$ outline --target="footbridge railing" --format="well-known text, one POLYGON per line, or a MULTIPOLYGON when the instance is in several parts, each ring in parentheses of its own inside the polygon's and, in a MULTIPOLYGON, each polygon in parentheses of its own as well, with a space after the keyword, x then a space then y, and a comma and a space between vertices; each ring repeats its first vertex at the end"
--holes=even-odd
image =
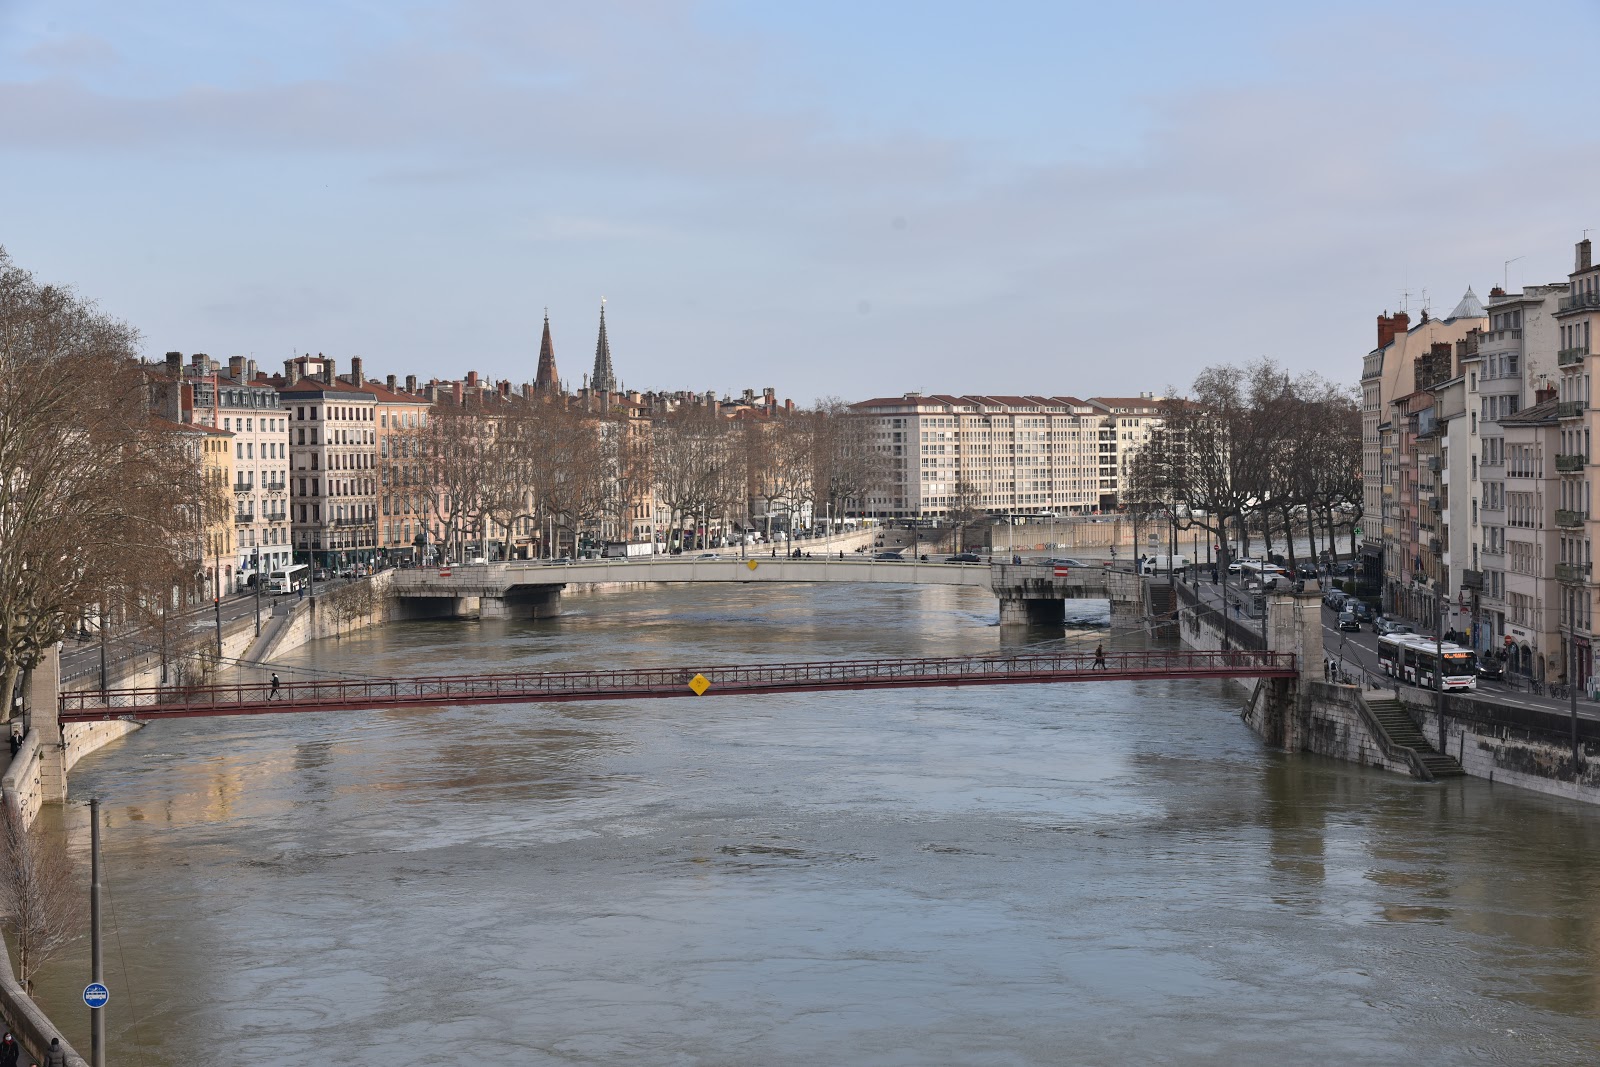
POLYGON ((60 720, 64 723, 130 717, 138 719, 506 703, 526 703, 915 687, 1083 682, 1100 680, 1266 677, 1294 678, 1296 666, 1294 654, 1246 650, 1216 652, 1177 650, 1092 653, 1072 651, 954 657, 892 658, 729 665, 706 665, 392 678, 350 678, 285 683, 275 690, 270 683, 254 682, 180 688, 135 688, 61 693, 60 720))

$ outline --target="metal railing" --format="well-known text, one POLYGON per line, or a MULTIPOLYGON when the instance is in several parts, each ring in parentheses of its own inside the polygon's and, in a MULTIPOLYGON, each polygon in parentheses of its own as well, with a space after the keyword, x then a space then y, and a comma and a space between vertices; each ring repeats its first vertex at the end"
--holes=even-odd
POLYGON ((1559 472, 1570 472, 1581 471, 1589 461, 1586 456, 1574 454, 1558 454, 1555 458, 1555 469, 1559 472))
POLYGON ((1000 684, 1022 684, 1146 678, 1294 677, 1297 670, 1294 654, 1242 649, 1224 652, 1170 651, 1055 652, 1009 655, 821 661, 740 665, 671 667, 291 682, 276 689, 266 682, 168 688, 133 688, 61 693, 61 721, 92 721, 128 716, 142 719, 319 710, 648 698, 834 690, 1000 684))
POLYGON ((1558 366, 1566 366, 1579 363, 1588 353, 1587 347, 1572 347, 1559 350, 1557 354, 1557 360, 1558 366))
POLYGON ((1558 402, 1557 418, 1571 418, 1579 416, 1586 408, 1586 400, 1571 400, 1558 402))
POLYGON ((1577 563, 1557 563, 1555 569, 1555 574, 1557 582, 1576 583, 1585 583, 1589 580, 1592 564, 1588 561, 1577 563))
POLYGON ((1600 291, 1581 292, 1567 297, 1560 298, 1558 305, 1558 311, 1564 311, 1582 308, 1600 308, 1600 291))
POLYGON ((1557 509, 1555 513, 1555 525, 1559 527, 1582 527, 1587 517, 1584 512, 1568 509, 1557 509))

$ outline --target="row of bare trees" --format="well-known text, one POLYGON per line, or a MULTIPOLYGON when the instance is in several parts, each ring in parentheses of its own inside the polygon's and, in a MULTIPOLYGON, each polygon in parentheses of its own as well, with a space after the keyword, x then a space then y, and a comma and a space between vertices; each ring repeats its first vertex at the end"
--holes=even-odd
POLYGON ((499 541, 509 557, 517 541, 536 536, 550 555, 575 549, 581 530, 628 540, 636 518, 655 524, 656 514, 635 514, 643 501, 659 510, 668 544, 690 544, 686 531, 748 517, 758 505, 770 528, 775 516, 791 526, 794 515, 808 511, 841 515, 881 482, 883 460, 865 438, 863 425, 839 399, 820 400, 815 409, 759 418, 731 418, 704 404, 687 404, 649 418, 627 413, 593 414, 559 397, 492 397, 483 403, 439 404, 424 424, 391 440, 397 454, 386 458, 383 491, 414 513, 426 515, 443 538, 447 557, 460 558, 467 544, 499 541))
POLYGON ((1355 552, 1355 532, 1362 513, 1361 409, 1356 395, 1314 374, 1293 376, 1269 359, 1246 364, 1208 367, 1197 376, 1189 395, 1164 401, 1163 420, 1134 460, 1126 498, 1134 511, 1172 516, 1180 529, 1200 528, 1209 531, 1221 545, 1247 545, 1252 531, 1260 532, 1270 553, 1279 532, 1291 565, 1295 565, 1295 535, 1306 533, 1315 560, 1319 543, 1331 549, 1339 527, 1347 527, 1355 552))

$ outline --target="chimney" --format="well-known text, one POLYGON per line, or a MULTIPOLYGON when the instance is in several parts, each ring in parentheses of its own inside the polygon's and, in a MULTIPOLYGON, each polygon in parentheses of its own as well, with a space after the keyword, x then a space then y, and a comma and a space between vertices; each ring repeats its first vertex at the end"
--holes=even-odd
POLYGON ((167 371, 175 377, 181 376, 182 358, 182 352, 170 351, 166 353, 166 363, 167 371))
POLYGON ((333 385, 336 379, 336 360, 324 357, 319 351, 317 359, 322 360, 322 381, 326 384, 333 385))
POLYGON ((391 392, 397 392, 397 376, 391 373, 386 376, 386 388, 391 392))
POLYGON ((364 382, 363 367, 363 361, 360 356, 352 357, 351 364, 351 383, 358 387, 362 386, 364 382))
POLYGON ((785 413, 792 414, 794 410, 794 401, 791 399, 786 399, 784 403, 785 413))
POLYGON ((466 386, 476 388, 479 384, 478 373, 474 370, 468 370, 466 378, 466 386))
POLYGON ((498 385, 498 391, 501 397, 508 398, 512 395, 512 386, 510 380, 501 380, 498 385))
POLYGON ((1576 244, 1575 267, 1575 272, 1586 270, 1591 267, 1591 241, 1586 237, 1576 244))
POLYGON ((300 362, 296 359, 291 359, 284 362, 286 385, 293 386, 298 382, 300 374, 300 362))
POLYGON ((233 356, 228 359, 229 376, 237 380, 243 380, 245 367, 245 357, 233 356))
POLYGON ((1491 288, 1489 295, 1491 299, 1505 297, 1507 292, 1502 288, 1497 286, 1491 288))
POLYGON ((257 364, 254 359, 247 359, 246 364, 247 380, 253 382, 256 378, 258 373, 257 364))
POLYGON ((438 391, 436 385, 430 382, 425 388, 424 392, 425 398, 430 404, 437 403, 438 391))
POLYGON ((1556 399, 1558 392, 1555 386, 1548 385, 1543 385, 1535 389, 1534 400, 1535 404, 1542 403, 1556 399))
POLYGON ((412 374, 407 374, 405 381, 406 392, 416 394, 418 385, 416 375, 412 374))
POLYGON ((459 381, 451 382, 451 390, 454 403, 459 406, 463 404, 464 396, 463 384, 459 381))

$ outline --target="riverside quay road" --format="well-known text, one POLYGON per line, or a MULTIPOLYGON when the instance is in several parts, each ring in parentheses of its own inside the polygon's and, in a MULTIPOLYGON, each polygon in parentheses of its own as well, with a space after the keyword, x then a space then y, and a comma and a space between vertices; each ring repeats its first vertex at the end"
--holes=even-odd
POLYGON ((1044 652, 959 657, 878 659, 692 667, 536 672, 381 679, 363 678, 309 681, 277 686, 267 682, 61 693, 61 722, 97 722, 125 715, 141 719, 467 705, 556 702, 903 688, 1219 678, 1295 678, 1294 654, 1254 651, 1172 651, 1044 652))

